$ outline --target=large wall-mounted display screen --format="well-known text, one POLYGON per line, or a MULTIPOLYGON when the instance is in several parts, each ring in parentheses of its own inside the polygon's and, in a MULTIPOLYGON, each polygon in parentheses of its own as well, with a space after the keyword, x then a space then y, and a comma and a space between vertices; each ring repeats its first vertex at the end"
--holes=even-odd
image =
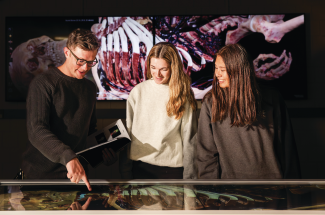
POLYGON ((127 99, 128 95, 135 85, 146 80, 146 60, 152 46, 158 42, 167 41, 175 45, 183 61, 184 71, 191 77, 193 89, 196 99, 201 99, 210 90, 214 73, 213 68, 213 59, 216 52, 226 44, 239 43, 245 47, 254 61, 255 73, 259 81, 263 84, 274 86, 280 90, 285 99, 307 99, 305 22, 304 14, 283 14, 269 15, 235 15, 165 16, 109 17, 6 17, 6 101, 24 101, 27 93, 29 84, 35 76, 43 72, 52 66, 61 66, 65 60, 63 50, 70 32, 77 28, 89 29, 94 32, 101 44, 97 57, 99 63, 85 76, 96 84, 98 89, 97 100, 120 100, 127 99))

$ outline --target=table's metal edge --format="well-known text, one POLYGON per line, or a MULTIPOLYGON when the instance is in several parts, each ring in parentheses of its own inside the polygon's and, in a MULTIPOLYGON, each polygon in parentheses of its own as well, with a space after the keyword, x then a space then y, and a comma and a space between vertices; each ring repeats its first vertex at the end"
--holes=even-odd
MULTIPOLYGON (((151 180, 147 179, 139 180, 125 180, 117 179, 113 180, 109 179, 108 180, 98 179, 90 179, 89 182, 93 185, 118 184, 182 184, 205 185, 209 184, 218 185, 314 185, 325 185, 325 180, 264 180, 206 180, 202 179, 196 180, 185 180, 181 179, 177 180, 170 179, 166 180, 151 180)), ((83 185, 85 184, 82 180, 78 184, 72 183, 67 179, 53 180, 35 180, 24 180, 0 180, 0 186, 21 185, 83 185)))

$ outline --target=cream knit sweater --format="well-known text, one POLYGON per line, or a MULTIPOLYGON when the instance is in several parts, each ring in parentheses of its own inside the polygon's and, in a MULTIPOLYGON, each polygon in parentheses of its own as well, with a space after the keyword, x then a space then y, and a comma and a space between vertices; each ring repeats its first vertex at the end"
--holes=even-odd
MULTIPOLYGON (((131 92, 127 101, 127 128, 131 138, 131 144, 129 149, 128 156, 131 160, 139 160, 153 165, 173 167, 184 167, 184 172, 183 177, 187 179, 197 178, 197 172, 194 160, 195 158, 197 123, 197 118, 189 103, 186 104, 185 111, 181 119, 176 120, 174 116, 168 118, 166 107, 169 97, 169 86, 166 84, 157 84, 152 80, 147 80, 137 85, 131 92)), ((127 162, 120 160, 121 172, 123 178, 131 178, 126 172, 132 169, 124 166, 127 162)))

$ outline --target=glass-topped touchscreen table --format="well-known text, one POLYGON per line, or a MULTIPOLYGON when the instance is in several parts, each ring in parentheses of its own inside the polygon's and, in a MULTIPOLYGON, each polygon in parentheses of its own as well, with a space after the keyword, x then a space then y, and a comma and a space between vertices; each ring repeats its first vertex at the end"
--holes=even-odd
POLYGON ((169 214, 254 214, 307 214, 325 214, 325 181, 304 181, 300 180, 292 181, 281 180, 267 181, 253 180, 255 181, 203 180, 133 180, 129 181, 115 180, 90 180, 92 191, 88 191, 84 183, 74 184, 67 180, 1 180, 0 185, 0 214, 43 214, 50 213, 79 214, 70 210, 88 210, 83 212, 79 211, 80 214, 126 214, 130 213, 143 214, 153 213, 158 214, 164 213, 169 214))

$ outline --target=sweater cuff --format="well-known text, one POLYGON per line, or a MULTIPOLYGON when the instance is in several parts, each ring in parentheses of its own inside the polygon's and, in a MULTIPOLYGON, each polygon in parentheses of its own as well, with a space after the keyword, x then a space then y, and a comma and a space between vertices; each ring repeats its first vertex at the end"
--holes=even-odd
POLYGON ((60 159, 60 163, 65 166, 66 166, 67 163, 73 159, 77 157, 77 156, 74 151, 70 150, 72 149, 69 149, 65 150, 62 154, 60 159))

